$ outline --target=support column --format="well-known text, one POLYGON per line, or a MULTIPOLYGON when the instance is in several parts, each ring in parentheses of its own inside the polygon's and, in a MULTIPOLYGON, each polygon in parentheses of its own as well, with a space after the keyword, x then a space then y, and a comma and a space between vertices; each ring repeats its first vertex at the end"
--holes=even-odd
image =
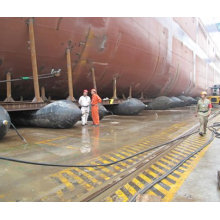
POLYGON ((48 100, 47 99, 45 93, 45 87, 43 85, 41 88, 41 97, 44 102, 48 100))
POLYGON ((127 98, 132 98, 132 85, 130 85, 129 90, 129 97, 127 98))
POLYGON ((67 48, 66 52, 67 62, 67 69, 68 81, 68 85, 69 95, 67 99, 67 100, 74 101, 75 101, 75 99, 73 93, 73 86, 72 71, 71 56, 71 52, 70 48, 67 48))
POLYGON ((116 85, 117 81, 116 77, 114 77, 113 80, 113 95, 112 99, 118 99, 117 96, 117 83, 116 85))
POLYGON ((91 68, 92 76, 93 84, 93 88, 97 91, 96 81, 95 76, 95 72, 94 67, 91 68))
POLYGON ((144 98, 144 94, 142 90, 140 99, 143 100, 144 98))
POLYGON ((38 77, 37 61, 36 56, 35 42, 34 31, 33 22, 33 18, 31 18, 28 23, 29 31, 30 44, 31 56, 32 68, 33 74, 33 78, 34 88, 35 96, 32 102, 43 102, 43 101, 40 96, 39 84, 38 77))
POLYGON ((6 85, 7 89, 7 96, 5 100, 3 101, 6 102, 14 102, 14 99, 12 98, 11 85, 11 74, 9 71, 6 75, 6 79, 7 81, 6 85))

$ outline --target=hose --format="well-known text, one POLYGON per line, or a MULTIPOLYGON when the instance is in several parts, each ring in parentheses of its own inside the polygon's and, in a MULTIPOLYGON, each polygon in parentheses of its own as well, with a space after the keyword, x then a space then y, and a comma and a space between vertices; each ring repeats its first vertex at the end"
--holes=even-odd
POLYGON ((220 122, 216 122, 212 125, 208 127, 212 134, 209 140, 199 148, 195 151, 186 157, 182 160, 166 173, 161 176, 157 179, 153 181, 153 182, 137 192, 129 201, 130 202, 135 202, 138 194, 143 194, 151 188, 156 184, 158 183, 172 173, 185 163, 188 160, 199 152, 203 149, 213 141, 215 137, 218 138, 220 138, 220 133, 216 130, 220 129, 217 127, 220 127, 220 122))
POLYGON ((0 156, 0 160, 2 160, 14 162, 26 164, 37 165, 43 166, 58 167, 73 167, 80 168, 93 167, 91 168, 100 167, 105 167, 113 165, 121 162, 132 158, 142 154, 153 150, 172 143, 177 141, 178 140, 188 137, 197 132, 198 131, 196 131, 188 134, 186 134, 170 141, 153 147, 147 149, 132 155, 122 159, 112 162, 104 164, 96 164, 92 165, 88 164, 84 165, 76 164, 71 165, 65 164, 58 164, 48 163, 29 161, 21 160, 13 158, 4 157, 0 156))
MULTIPOLYGON (((52 69, 51 72, 51 73, 44 74, 38 75, 38 79, 44 79, 51 78, 59 76, 61 69, 56 70, 52 69)), ((26 77, 22 77, 9 80, 1 80, 0 83, 11 82, 19 81, 24 80, 33 80, 33 76, 28 77, 27 75, 26 77)))
POLYGON ((23 141, 27 144, 27 142, 25 138, 19 133, 17 129, 11 121, 11 126, 13 127, 17 134, 21 139, 23 141))

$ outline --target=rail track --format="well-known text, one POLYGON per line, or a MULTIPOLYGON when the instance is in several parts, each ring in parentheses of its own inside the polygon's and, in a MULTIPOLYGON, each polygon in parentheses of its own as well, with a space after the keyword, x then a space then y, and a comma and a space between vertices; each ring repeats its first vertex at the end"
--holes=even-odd
MULTIPOLYGON (((160 147, 122 162, 107 167, 87 168, 69 168, 58 172, 49 176, 56 182, 61 184, 46 195, 40 198, 36 201, 50 201, 57 197, 57 201, 129 201, 143 188, 154 182, 174 167, 181 161, 207 142, 211 137, 211 131, 204 137, 200 137, 196 134, 191 136, 187 136, 170 144, 164 145, 160 147)), ((156 134, 149 139, 144 139, 134 147, 132 146, 126 146, 122 149, 103 155, 90 163, 93 164, 97 164, 110 163, 129 156, 145 149, 165 142, 167 134, 171 140, 175 138, 177 134, 175 132, 177 124, 166 129, 166 132, 163 131, 156 134)), ((166 195, 172 187, 170 186, 176 183, 181 176, 190 166, 190 165, 196 157, 195 155, 180 167, 175 170, 170 175, 151 187, 148 191, 152 194, 160 196, 162 199, 166 200, 166 195)), ((199 125, 197 124, 181 134, 180 130, 178 137, 183 136, 196 131, 199 125)), ((215 119, 219 112, 215 112, 211 117, 210 121, 215 119)))

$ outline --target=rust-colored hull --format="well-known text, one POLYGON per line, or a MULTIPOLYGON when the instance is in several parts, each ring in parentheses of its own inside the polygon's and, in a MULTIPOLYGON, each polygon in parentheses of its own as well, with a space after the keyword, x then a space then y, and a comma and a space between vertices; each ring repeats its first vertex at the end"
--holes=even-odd
MULTIPOLYGON (((128 97, 129 85, 132 85, 134 97, 140 97, 142 90, 145 97, 155 97, 161 95, 176 96, 182 94, 194 96, 198 95, 200 91, 220 82, 220 75, 216 69, 207 62, 211 59, 216 59, 216 55, 213 51, 214 45, 207 39, 200 23, 197 18, 74 18, 34 18, 34 24, 38 70, 39 74, 49 73, 52 68, 58 69, 62 68, 61 77, 40 80, 40 86, 44 86, 46 90, 46 95, 56 99, 68 98, 67 68, 65 51, 70 43, 73 47, 71 51, 74 95, 77 99, 84 89, 92 89, 92 83, 91 68, 94 67, 98 91, 102 97, 112 97, 113 92, 112 85, 113 77, 117 75, 117 89, 119 98, 123 93, 128 97)), ((6 79, 5 73, 10 71, 13 78, 32 75, 31 59, 30 55, 28 27, 26 23, 27 18, 0 18, 0 80, 6 79)), ((33 81, 23 82, 12 82, 12 95, 15 100, 22 96, 26 99, 32 99, 34 96, 33 81)), ((0 96, 2 100, 6 97, 6 91, 5 84, 0 84, 0 96)))

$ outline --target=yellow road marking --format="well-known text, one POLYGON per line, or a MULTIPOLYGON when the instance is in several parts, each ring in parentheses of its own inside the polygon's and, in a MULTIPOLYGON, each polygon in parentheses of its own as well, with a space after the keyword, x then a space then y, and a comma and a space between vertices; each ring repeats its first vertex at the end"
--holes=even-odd
POLYGON ((87 167, 87 169, 94 172, 99 175, 99 176, 105 180, 111 179, 109 178, 111 177, 107 176, 100 171, 92 167, 87 167))
POLYGON ((187 154, 182 152, 179 152, 174 149, 170 152, 178 155, 181 155, 185 157, 187 156, 187 154))
POLYGON ((75 170, 82 174, 94 183, 101 185, 100 184, 102 183, 96 179, 88 173, 83 170, 78 168, 74 168, 75 170))
POLYGON ((158 167, 153 164, 154 165, 151 165, 152 168, 162 174, 166 172, 167 171, 165 171, 158 167))
POLYGON ((51 138, 53 139, 48 139, 37 142, 34 143, 36 144, 44 144, 48 142, 55 141, 53 140, 58 140, 66 138, 68 136, 59 136, 61 137, 51 138))
MULTIPOLYGON (((125 156, 122 155, 117 153, 113 153, 113 154, 122 159, 126 158, 125 157, 125 156)), ((126 161, 133 163, 134 161, 130 159, 126 161)))
POLYGON ((158 178, 158 174, 157 174, 152 171, 148 170, 145 172, 156 178, 157 176, 158 178))
POLYGON ((124 202, 128 201, 128 198, 120 189, 115 192, 115 193, 118 197, 122 199, 123 203, 124 202))
POLYGON ((113 199, 110 197, 108 197, 104 200, 107 202, 113 202, 113 199))
MULTIPOLYGON (((125 169, 123 168, 122 168, 116 165, 113 165, 111 166, 117 170, 121 171, 125 169)), ((109 163, 111 162, 104 159, 100 158, 98 159, 105 164, 109 163)))
POLYGON ((93 186, 85 181, 77 175, 69 170, 65 170, 67 171, 63 171, 66 173, 80 184, 88 190, 90 190, 94 188, 93 186))
MULTIPOLYGON (((117 161, 117 159, 111 156, 106 155, 104 156, 113 161, 117 161)), ((129 165, 124 162, 120 162, 121 165, 127 167, 129 165)))
POLYGON ((156 189, 165 195, 166 195, 168 191, 164 188, 158 184, 157 184, 155 185, 154 186, 155 190, 156 189))
MULTIPOLYGON (((105 167, 100 167, 100 169, 101 169, 105 172, 111 175, 116 175, 116 173, 109 169, 105 167)), ((95 165, 97 163, 95 162, 91 162, 92 165, 95 165)))
POLYGON ((144 186, 144 184, 139 181, 139 180, 135 178, 131 181, 139 187, 139 188, 143 188, 144 186))
POLYGON ((157 164, 164 168, 165 169, 169 170, 170 168, 170 167, 158 161, 155 163, 157 164))
POLYGON ((182 177, 176 180, 176 185, 175 183, 171 189, 170 189, 166 195, 162 200, 162 201, 166 201, 167 202, 172 200, 175 194, 179 189, 182 185, 183 183, 186 179, 196 166, 200 160, 204 155, 206 151, 207 151, 210 146, 210 143, 208 146, 203 149, 203 150, 198 153, 198 157, 194 159, 190 165, 190 167, 180 176, 182 177))
MULTIPOLYGON (((171 160, 167 160, 166 158, 160 158, 161 161, 167 163, 171 165, 175 165, 176 164, 177 160, 176 161, 176 162, 173 160, 170 159, 172 158, 166 157, 171 160)), ((159 160, 158 162, 160 163, 159 160)))
POLYGON ((137 191, 128 183, 124 185, 124 189, 125 187, 129 192, 130 194, 134 195, 137 191))
POLYGON ((140 177, 148 183, 152 182, 152 181, 149 177, 145 176, 142 172, 140 175, 139 173, 139 177, 140 177))
POLYGON ((50 176, 55 177, 58 178, 71 192, 74 188, 74 187, 72 183, 71 182, 70 183, 68 179, 63 176, 61 172, 57 173, 50 176))
POLYGON ((167 185, 168 186, 170 186, 174 184, 170 182, 166 179, 163 179, 161 182, 167 185))
POLYGON ((61 199, 63 202, 63 194, 62 190, 58 190, 56 193, 60 200, 61 199))

